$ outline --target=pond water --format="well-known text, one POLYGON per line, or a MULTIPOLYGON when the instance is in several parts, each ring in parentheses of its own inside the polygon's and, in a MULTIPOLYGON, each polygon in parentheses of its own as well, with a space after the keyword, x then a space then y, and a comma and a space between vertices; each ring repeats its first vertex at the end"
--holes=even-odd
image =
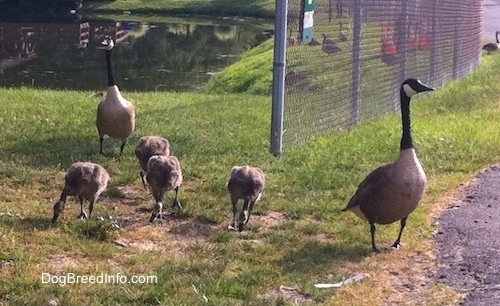
POLYGON ((0 86, 5 87, 28 86, 38 88, 86 90, 105 90, 107 83, 105 58, 103 51, 98 48, 105 35, 111 35, 116 41, 113 56, 115 75, 120 89, 127 91, 201 91, 210 76, 236 61, 241 53, 259 44, 270 37, 269 24, 265 27, 260 23, 254 24, 244 20, 228 19, 206 20, 202 23, 185 19, 180 22, 149 22, 105 20, 90 20, 80 16, 77 20, 51 21, 25 18, 14 20, 0 16, 0 86))

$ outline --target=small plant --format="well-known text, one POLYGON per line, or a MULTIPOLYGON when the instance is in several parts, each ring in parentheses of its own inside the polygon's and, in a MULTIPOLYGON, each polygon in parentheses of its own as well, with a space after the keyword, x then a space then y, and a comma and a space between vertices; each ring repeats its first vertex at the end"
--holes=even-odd
POLYGON ((102 217, 98 217, 97 220, 86 220, 88 221, 76 220, 68 223, 66 227, 68 232, 76 236, 84 238, 91 239, 99 241, 107 241, 116 237, 119 236, 119 231, 121 228, 116 219, 114 219, 111 215, 106 218, 102 217))

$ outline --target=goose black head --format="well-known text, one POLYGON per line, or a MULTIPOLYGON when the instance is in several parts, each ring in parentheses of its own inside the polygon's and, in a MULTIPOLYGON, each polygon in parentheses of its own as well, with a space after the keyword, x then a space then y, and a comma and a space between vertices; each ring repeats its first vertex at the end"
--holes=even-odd
POLYGON ((111 36, 105 36, 105 37, 101 44, 103 49, 108 50, 109 50, 113 49, 114 45, 114 42, 111 36))
POLYGON ((419 80, 413 78, 409 78, 404 81, 401 86, 403 93, 409 98, 418 93, 428 91, 432 91, 435 89, 424 84, 419 80))

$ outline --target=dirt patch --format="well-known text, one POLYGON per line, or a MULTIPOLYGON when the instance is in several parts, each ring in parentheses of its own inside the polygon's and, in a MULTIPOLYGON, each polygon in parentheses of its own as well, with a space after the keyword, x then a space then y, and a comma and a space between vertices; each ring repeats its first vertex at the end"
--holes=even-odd
POLYGON ((126 185, 124 186, 119 186, 112 188, 115 190, 108 190, 104 195, 105 197, 112 198, 115 202, 117 200, 125 205, 132 206, 136 206, 141 204, 145 202, 149 196, 149 191, 142 186, 130 185, 126 185))
POLYGON ((48 261, 48 266, 49 270, 53 273, 61 273, 75 268, 84 266, 88 266, 92 264, 89 260, 83 257, 77 257, 73 255, 65 253, 56 254, 49 256, 48 261))
POLYGON ((465 196, 456 200, 442 215, 439 220, 440 229, 436 236, 436 242, 438 246, 438 269, 433 274, 435 281, 451 287, 460 292, 464 292, 468 294, 462 305, 492 305, 500 303, 500 262, 498 257, 500 246, 500 208, 500 166, 493 166, 476 176, 473 182, 465 188, 465 196))
POLYGON ((273 211, 266 215, 252 215, 250 219, 250 222, 255 223, 253 222, 260 224, 262 227, 267 228, 271 228, 279 225, 286 221, 288 218, 287 214, 283 212, 275 211, 273 211))
MULTIPOLYGON (((162 223, 149 224, 149 219, 153 205, 149 191, 138 185, 115 186, 106 192, 100 199, 96 208, 100 215, 105 215, 104 211, 115 220, 122 230, 120 237, 112 242, 119 247, 126 248, 132 248, 140 252, 151 252, 180 257, 186 257, 193 245, 208 244, 209 237, 216 232, 227 231, 227 223, 215 225, 191 218, 185 218, 166 211, 166 220, 162 223), (99 207, 101 205, 106 207, 104 209, 99 207)), ((263 229, 270 229, 283 223, 288 219, 288 215, 283 212, 272 211, 265 215, 252 214, 247 230, 251 230, 253 224, 257 225, 263 229)))
POLYGON ((195 244, 208 244, 207 239, 211 234, 218 230, 216 226, 209 224, 205 224, 195 220, 189 219, 182 219, 168 218, 170 219, 162 224, 153 224, 141 225, 130 228, 123 232, 120 238, 114 241, 117 246, 128 248, 134 248, 143 252, 157 252, 163 254, 167 254, 178 257, 185 256, 191 246, 195 244))
POLYGON ((263 295, 264 298, 269 299, 273 299, 277 300, 277 299, 281 298, 293 303, 295 305, 301 304, 305 304, 313 300, 310 294, 299 289, 295 287, 288 287, 282 285, 277 289, 267 293, 263 295))

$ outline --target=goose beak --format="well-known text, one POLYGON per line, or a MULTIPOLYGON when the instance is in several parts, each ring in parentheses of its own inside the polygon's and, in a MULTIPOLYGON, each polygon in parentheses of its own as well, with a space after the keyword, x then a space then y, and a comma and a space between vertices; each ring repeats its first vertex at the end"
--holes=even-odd
POLYGON ((434 91, 435 89, 424 84, 420 83, 419 82, 418 88, 415 88, 416 91, 419 92, 434 91))
POLYGON ((104 40, 101 42, 101 46, 97 47, 99 49, 106 49, 114 46, 114 43, 111 36, 105 36, 104 40))

